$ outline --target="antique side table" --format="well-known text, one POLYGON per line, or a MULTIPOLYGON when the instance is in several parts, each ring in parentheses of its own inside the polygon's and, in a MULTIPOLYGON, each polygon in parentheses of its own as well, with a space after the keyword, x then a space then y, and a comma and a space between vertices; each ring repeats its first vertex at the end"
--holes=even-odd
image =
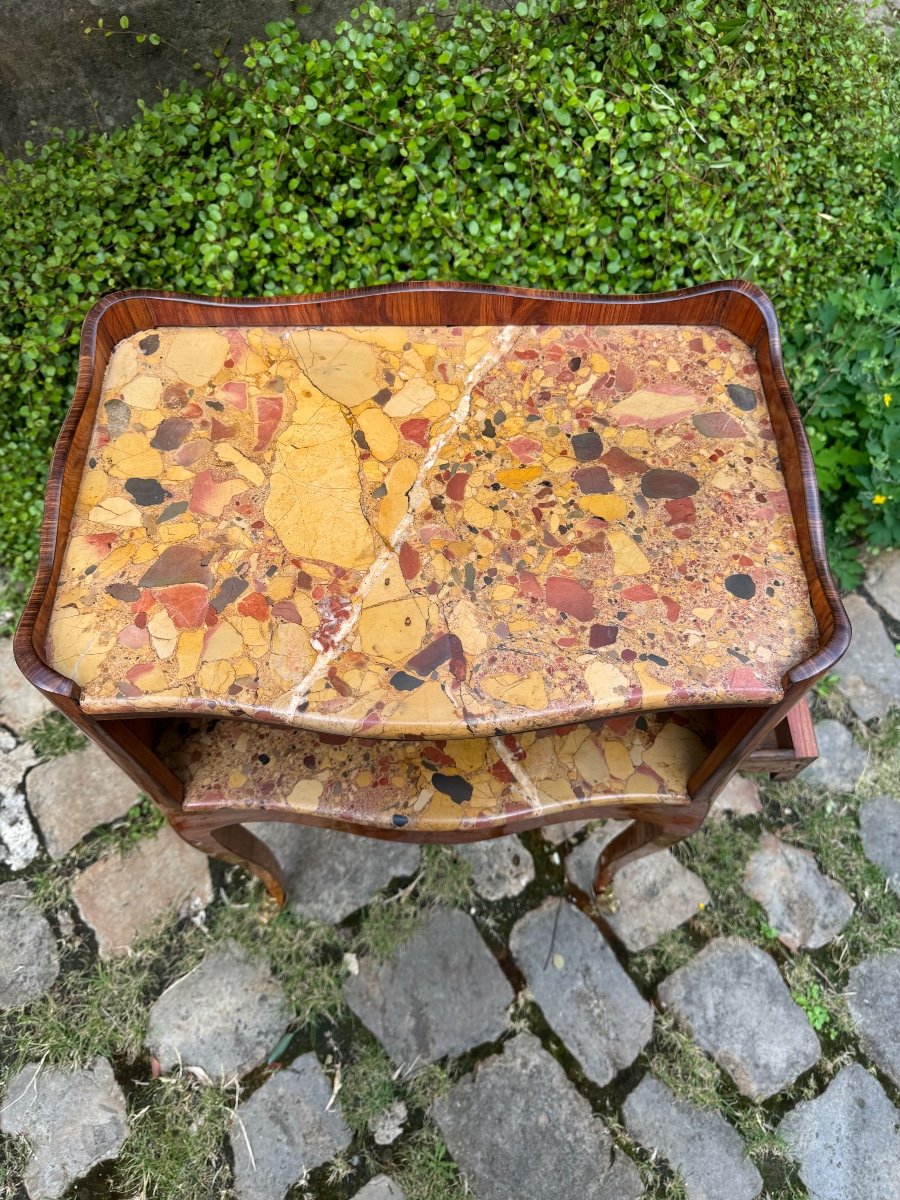
POLYGON ((454 842, 490 837, 578 817, 632 819, 598 862, 598 890, 623 862, 695 832, 715 795, 738 767, 787 777, 816 755, 804 694, 848 645, 849 624, 827 567, 811 455, 783 370, 772 304, 752 285, 732 281, 661 295, 612 298, 462 284, 408 284, 285 299, 225 300, 140 291, 111 294, 92 308, 84 327, 77 389, 49 474, 38 577, 15 639, 16 658, 26 677, 150 793, 182 836, 208 853, 249 866, 283 899, 278 862, 246 825, 257 820, 296 821, 389 839, 454 842))

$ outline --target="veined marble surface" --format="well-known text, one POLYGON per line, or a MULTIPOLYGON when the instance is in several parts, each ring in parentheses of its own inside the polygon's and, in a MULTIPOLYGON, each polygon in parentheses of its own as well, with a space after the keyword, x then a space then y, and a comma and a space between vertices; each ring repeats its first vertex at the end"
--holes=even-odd
POLYGON ((157 742, 160 756, 185 782, 185 811, 211 810, 230 806, 362 824, 373 829, 402 829, 422 833, 484 832, 517 817, 541 816, 542 821, 572 819, 587 806, 616 803, 686 803, 688 778, 707 756, 712 740, 712 713, 700 711, 674 714, 630 714, 559 729, 503 736, 420 742, 346 737, 235 720, 201 721, 173 720, 157 742))
POLYGON ((108 366, 46 642, 49 664, 81 685, 83 709, 96 714, 159 712, 254 716, 345 736, 455 738, 552 727, 618 712, 708 704, 771 703, 780 697, 783 673, 815 649, 817 635, 776 446, 753 354, 740 340, 718 329, 669 326, 161 329, 135 335, 117 345, 108 366))

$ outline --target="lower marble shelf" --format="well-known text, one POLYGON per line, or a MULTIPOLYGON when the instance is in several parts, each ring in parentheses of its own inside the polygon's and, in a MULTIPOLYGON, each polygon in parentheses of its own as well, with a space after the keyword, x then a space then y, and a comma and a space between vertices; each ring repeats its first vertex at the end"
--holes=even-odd
POLYGON ((631 714, 558 729, 512 736, 438 741, 392 741, 351 738, 227 719, 161 721, 156 752, 185 784, 184 811, 195 813, 229 809, 309 816, 319 821, 378 831, 398 829, 427 838, 474 836, 522 819, 549 821, 576 818, 581 810, 624 802, 680 805, 688 802, 687 782, 714 742, 712 713, 692 712, 631 714))

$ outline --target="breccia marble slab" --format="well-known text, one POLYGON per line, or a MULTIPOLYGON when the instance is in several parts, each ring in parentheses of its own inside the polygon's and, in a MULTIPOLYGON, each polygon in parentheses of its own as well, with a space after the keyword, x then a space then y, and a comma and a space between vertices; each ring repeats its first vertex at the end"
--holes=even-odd
POLYGON ((719 328, 669 325, 514 326, 158 328, 134 335, 115 346, 106 374, 47 635, 47 662, 80 685, 82 710, 96 715, 154 712, 256 717, 333 734, 378 737, 482 738, 589 720, 616 712, 717 704, 771 704, 780 697, 783 675, 816 647, 817 630, 766 403, 752 351, 719 328))

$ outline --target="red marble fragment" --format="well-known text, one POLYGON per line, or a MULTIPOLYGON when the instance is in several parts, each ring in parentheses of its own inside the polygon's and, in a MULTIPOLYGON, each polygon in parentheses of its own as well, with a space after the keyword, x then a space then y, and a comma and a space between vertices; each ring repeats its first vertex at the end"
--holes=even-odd
POLYGON ((545 591, 546 603, 551 607, 564 612, 581 621, 589 621, 595 614, 594 602, 590 592, 579 581, 563 576, 550 576, 547 580, 545 591))
POLYGON ((214 416, 211 421, 211 426, 210 435, 213 442, 220 441, 226 441, 234 437, 234 427, 226 424, 214 416))
POLYGON ((541 600, 544 598, 541 586, 535 575, 527 571, 522 571, 517 577, 513 577, 518 587, 520 594, 535 599, 541 600))
POLYGON ((221 481, 216 480, 211 470, 207 469, 196 476, 189 505, 189 511, 215 517, 220 517, 229 501, 233 498, 234 491, 233 486, 234 480, 221 481))
POLYGON ((168 417, 163 420, 157 428, 151 443, 152 448, 167 451, 171 451, 179 448, 193 428, 192 422, 182 417, 168 417))
POLYGON ((137 686, 141 678, 157 669, 157 664, 155 663, 138 663, 131 667, 126 673, 126 679, 131 683, 137 686))
POLYGON ((692 524, 696 519, 696 511, 694 501, 689 497, 667 500, 664 505, 665 510, 669 514, 668 525, 681 524, 692 524))
POLYGON ((759 679, 752 669, 746 666, 739 666, 727 675, 727 685, 732 691, 744 694, 753 694, 760 691, 767 691, 767 686, 763 680, 759 679))
POLYGON ((399 551, 399 563, 404 579, 409 580, 413 579, 419 572, 421 564, 420 556, 417 550, 408 542, 403 542, 399 551))
POLYGON ((695 494, 699 487, 699 482, 687 473, 680 471, 655 468, 646 472, 641 478, 641 492, 649 499, 671 498, 679 499, 695 494))
POLYGON ((114 543, 118 540, 119 535, 113 531, 108 533, 99 533, 86 535, 84 540, 96 554, 94 561, 98 562, 110 552, 114 543))
POLYGON ((469 475, 463 471, 458 471, 452 477, 446 487, 445 492, 448 499, 459 502, 464 499, 467 484, 469 480, 469 475))
POLYGON ((589 643, 590 648, 597 649, 611 645, 616 641, 618 634, 618 627, 614 625, 593 624, 590 628, 589 643))
POLYGON ((267 448, 283 415, 284 402, 282 395, 259 395, 252 400, 256 427, 256 443, 253 451, 257 453, 267 448))
POLYGON ((530 437, 521 434, 512 438, 506 443, 506 447, 523 463, 530 464, 542 456, 543 448, 541 443, 530 437))
POLYGON ((608 548, 608 541, 602 530, 598 530, 589 538, 577 543, 577 549, 583 553, 604 553, 608 548))
POLYGON ((745 437, 746 433, 740 423, 727 413, 723 412, 697 413, 691 418, 695 427, 704 436, 730 439, 745 437))
POLYGON ((621 594, 624 598, 632 601, 641 602, 652 600, 657 598, 657 594, 649 584, 641 583, 623 590, 621 594))
POLYGON ((446 662, 450 663, 451 674, 458 679, 465 679, 466 665, 464 653, 460 639, 456 635, 448 633, 439 637, 419 651, 407 661, 406 668, 421 676, 426 676, 446 662))
POLYGON ((643 474, 647 468, 647 463, 633 457, 619 447, 612 447, 598 461, 614 474, 620 475, 643 474))
POLYGON ((333 665, 329 669, 327 675, 328 681, 331 686, 340 696, 345 697, 352 695, 352 690, 340 677, 337 672, 337 667, 333 665))
POLYGON ((191 583, 201 583, 209 587, 212 581, 212 576, 203 560, 204 556, 202 549, 182 544, 167 547, 156 561, 150 565, 138 583, 140 587, 157 589, 176 584, 191 583))
POLYGON ((270 612, 269 606, 264 596, 259 592, 254 591, 240 601, 237 606, 238 612, 242 615, 262 621, 268 619, 270 612))
POLYGON ((245 411, 247 407, 248 391, 246 382, 238 380, 232 380, 220 386, 217 390, 216 396, 222 399, 238 411, 245 411))
POLYGON ((573 472, 572 478, 584 494, 609 494, 614 490, 607 471, 603 466, 595 465, 588 467, 581 468, 573 472))
POLYGON ((327 595, 317 602, 316 606, 320 621, 320 625, 310 640, 313 648, 320 652, 326 651, 332 648, 336 643, 337 636, 350 611, 349 601, 343 596, 327 595))
POLYGON ((429 444, 430 421, 426 418, 411 418, 400 424, 400 432, 404 438, 415 443, 423 448, 427 448, 429 444))
POLYGON ((117 640, 119 645, 131 649, 138 649, 146 646, 149 642, 149 634, 146 628, 139 627, 136 623, 132 623, 123 628, 119 634, 117 640))
POLYGON ((153 594, 166 610, 176 628, 183 629, 198 628, 204 625, 209 596, 207 588, 199 583, 186 583, 154 589, 153 594))
POLYGON ((174 454, 174 460, 179 466, 190 467, 205 455, 211 447, 211 441, 205 438, 191 441, 177 449, 174 454))
POLYGON ((617 388, 621 391, 626 392, 632 391, 635 386, 636 377, 633 368, 625 362, 620 362, 617 366, 615 379, 617 388))
POLYGON ((664 595, 661 599, 665 607, 667 618, 670 622, 674 623, 680 614, 681 608, 680 604, 672 598, 664 595))
POLYGON ((442 748, 432 743, 423 747, 421 751, 421 756, 423 760, 423 765, 427 770, 430 763, 432 767, 455 767, 455 761, 451 756, 444 752, 442 748))
POLYGON ((514 782, 514 777, 506 764, 499 757, 491 766, 491 774, 500 781, 507 784, 514 782))

